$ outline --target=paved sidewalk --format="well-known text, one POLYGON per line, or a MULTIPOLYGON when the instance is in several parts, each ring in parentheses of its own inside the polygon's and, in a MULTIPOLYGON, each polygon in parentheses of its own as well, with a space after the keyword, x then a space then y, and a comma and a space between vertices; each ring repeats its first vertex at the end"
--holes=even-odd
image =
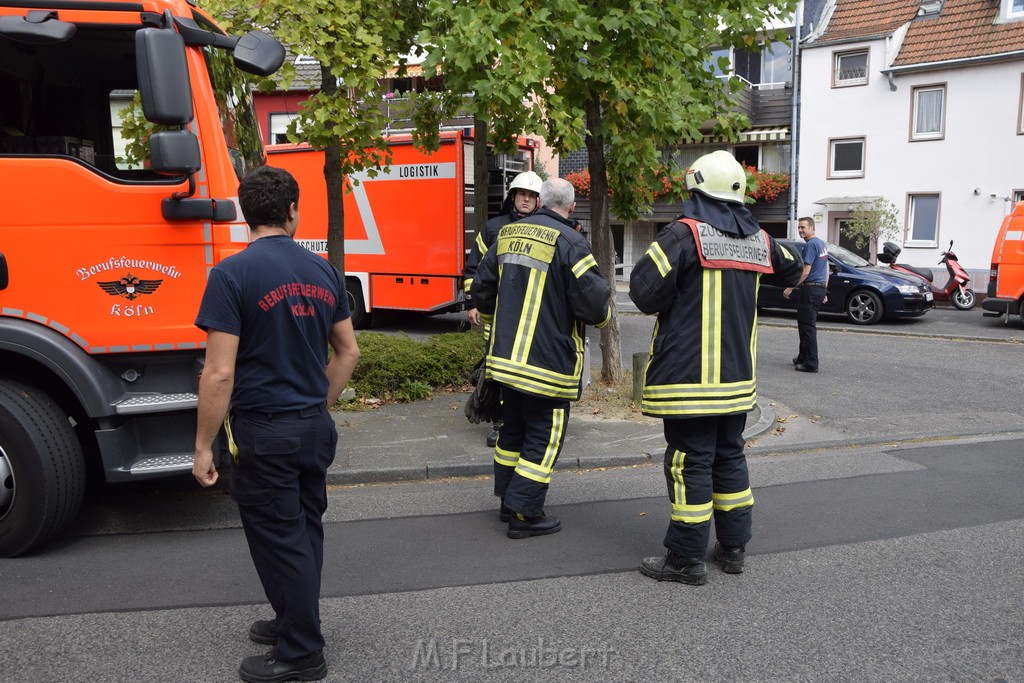
MULTIPOLYGON (((462 412, 469 394, 453 393, 414 403, 388 405, 362 412, 335 412, 334 416, 339 428, 339 445, 336 458, 328 473, 329 484, 341 484, 405 481, 485 475, 492 472, 493 450, 484 444, 490 424, 471 424, 462 412)), ((556 469, 611 467, 660 462, 665 448, 661 420, 640 417, 635 421, 613 420, 590 414, 572 403, 567 435, 556 469)), ((775 424, 776 414, 771 401, 760 400, 756 409, 749 414, 745 434, 748 439, 767 434, 775 424)), ((779 444, 792 438, 773 442, 779 444)))

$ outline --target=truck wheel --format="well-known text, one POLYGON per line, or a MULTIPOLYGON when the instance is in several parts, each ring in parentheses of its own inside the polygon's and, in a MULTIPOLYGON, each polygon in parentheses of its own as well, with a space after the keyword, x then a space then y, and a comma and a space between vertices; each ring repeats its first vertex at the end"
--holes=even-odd
POLYGON ((1024 324, 1024 299, 1022 299, 1019 303, 1019 308, 1018 313, 1021 320, 1021 323, 1024 324))
POLYGON ((950 300, 952 305, 959 310, 970 310, 975 306, 976 298, 974 291, 970 289, 965 289, 962 293, 959 288, 952 293, 950 300))
POLYGON ((62 530, 73 520, 82 503, 85 487, 85 465, 82 450, 69 421, 54 400, 35 387, 0 379, 0 557, 16 556, 43 542, 62 530))
POLYGON ((884 314, 884 307, 881 298, 872 291, 862 289, 853 293, 846 304, 846 313, 849 320, 857 325, 872 325, 881 320, 884 314))
POLYGON ((372 313, 366 310, 361 285, 357 280, 349 279, 346 282, 346 290, 352 318, 353 327, 356 329, 365 329, 371 326, 372 319, 372 313))

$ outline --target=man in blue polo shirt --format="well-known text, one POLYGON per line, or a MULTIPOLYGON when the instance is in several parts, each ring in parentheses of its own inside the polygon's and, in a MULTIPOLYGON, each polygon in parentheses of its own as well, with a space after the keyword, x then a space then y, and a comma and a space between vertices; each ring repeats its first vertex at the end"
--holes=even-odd
MULTIPOLYGON (((829 277, 828 254, 825 243, 815 236, 815 223, 811 217, 802 217, 798 219, 799 236, 806 242, 803 248, 802 257, 804 264, 800 282, 795 286, 799 291, 797 314, 799 345, 798 355, 792 360, 796 371, 814 373, 818 372, 819 363, 816 333, 816 321, 821 305, 827 301, 827 286, 829 277)), ((795 288, 788 288, 783 291, 784 298, 789 298, 795 288)))
POLYGON ((334 458, 338 435, 327 406, 335 402, 349 379, 359 355, 342 274, 327 261, 294 242, 298 221, 299 188, 293 176, 281 169, 260 166, 243 179, 237 191, 242 212, 251 229, 250 244, 241 252, 225 259, 212 269, 195 324, 208 333, 205 364, 199 383, 198 418, 193 473, 202 486, 212 486, 218 479, 211 446, 224 423, 232 456, 229 492, 238 507, 252 559, 276 618, 256 621, 248 629, 251 641, 274 646, 267 655, 246 657, 240 667, 240 677, 249 683, 323 679, 327 673, 319 611, 324 532, 321 518, 327 506, 326 471, 334 458), (334 352, 328 363, 328 345, 334 352))

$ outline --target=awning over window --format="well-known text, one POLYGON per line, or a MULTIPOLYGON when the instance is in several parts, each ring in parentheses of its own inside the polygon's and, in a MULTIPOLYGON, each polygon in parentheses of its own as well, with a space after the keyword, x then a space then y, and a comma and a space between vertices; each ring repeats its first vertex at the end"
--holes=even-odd
POLYGON ((826 197, 812 202, 813 204, 827 206, 854 206, 864 204, 871 204, 882 198, 879 196, 838 196, 834 197, 826 197))
POLYGON ((717 143, 734 142, 743 143, 776 141, 781 142, 790 140, 790 130, 788 126, 783 126, 779 127, 761 127, 755 128, 739 133, 736 140, 723 136, 705 136, 702 143, 717 143))

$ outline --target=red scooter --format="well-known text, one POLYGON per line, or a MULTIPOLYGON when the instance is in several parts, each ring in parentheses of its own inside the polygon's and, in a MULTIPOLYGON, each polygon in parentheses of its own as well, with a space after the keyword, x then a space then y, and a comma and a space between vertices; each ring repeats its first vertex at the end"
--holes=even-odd
POLYGON ((889 265, 892 269, 918 276, 925 280, 933 294, 935 301, 948 301, 956 308, 960 310, 969 310, 973 308, 976 302, 975 292, 967 286, 971 279, 959 263, 956 255, 952 250, 953 242, 951 239, 949 249, 943 253, 939 263, 945 265, 949 274, 949 279, 942 289, 934 284, 934 272, 929 268, 922 268, 895 262, 901 252, 901 248, 893 242, 885 242, 883 246, 883 252, 878 254, 878 260, 889 265))

